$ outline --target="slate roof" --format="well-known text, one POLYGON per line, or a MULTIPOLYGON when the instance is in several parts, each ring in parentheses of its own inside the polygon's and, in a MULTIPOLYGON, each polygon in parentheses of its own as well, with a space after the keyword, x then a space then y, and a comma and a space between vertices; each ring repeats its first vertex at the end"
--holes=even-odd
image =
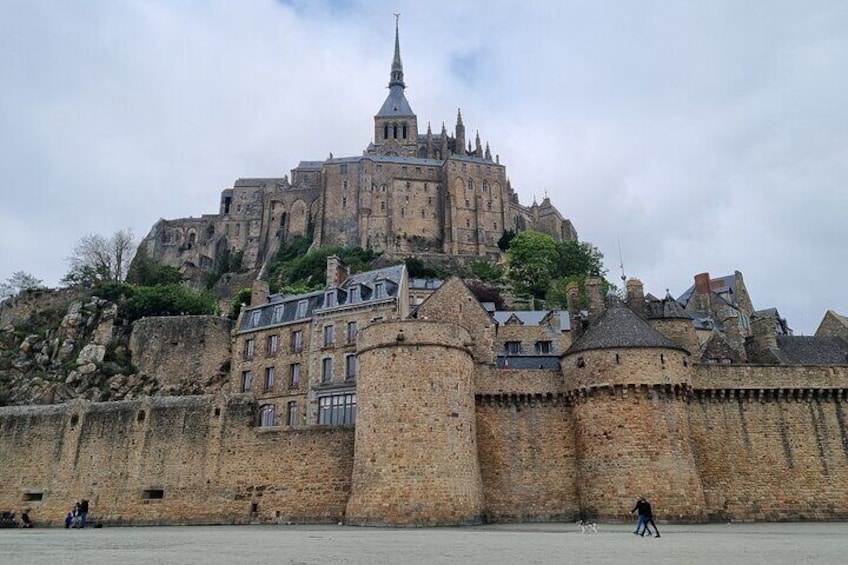
POLYGON ((648 319, 693 319, 683 308, 678 301, 668 296, 661 300, 647 301, 647 315, 648 319))
POLYGON ((566 355, 588 350, 618 348, 649 348, 682 349, 652 327, 628 307, 616 296, 607 296, 607 309, 591 325, 584 334, 575 340, 566 352, 566 355))
POLYGON ((414 117, 415 115, 410 106, 404 94, 404 87, 401 85, 394 85, 390 87, 390 92, 376 116, 377 117, 414 117))
POLYGON ((777 344, 780 351, 782 360, 789 364, 806 365, 848 365, 848 341, 839 337, 791 336, 777 335, 777 344))
POLYGON ((277 294, 270 296, 266 303, 244 309, 238 332, 253 331, 268 327, 278 326, 297 321, 307 320, 312 317, 316 310, 344 307, 354 303, 349 301, 351 288, 358 286, 360 290, 356 304, 396 297, 403 277, 404 265, 397 265, 356 274, 347 278, 339 288, 328 288, 305 294, 284 296, 277 294), (375 284, 379 281, 385 281, 385 294, 380 297, 374 296, 375 284), (328 291, 336 293, 336 305, 329 307, 324 307, 328 291), (307 302, 305 311, 298 312, 298 304, 303 301, 307 302))
MULTIPOLYGON (((540 323, 550 312, 549 310, 543 310, 539 311, 495 311, 491 313, 492 316, 499 325, 504 325, 510 317, 515 316, 521 321, 524 326, 538 326, 540 323)), ((560 329, 563 331, 570 331, 570 319, 567 311, 558 311, 557 314, 560 319, 560 329)))

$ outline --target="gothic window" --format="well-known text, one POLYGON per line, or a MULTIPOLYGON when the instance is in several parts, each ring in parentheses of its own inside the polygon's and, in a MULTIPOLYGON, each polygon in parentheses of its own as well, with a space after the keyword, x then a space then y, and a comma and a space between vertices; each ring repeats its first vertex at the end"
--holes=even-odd
POLYGON ((387 124, 383 127, 384 139, 388 139, 389 133, 389 129, 387 124))

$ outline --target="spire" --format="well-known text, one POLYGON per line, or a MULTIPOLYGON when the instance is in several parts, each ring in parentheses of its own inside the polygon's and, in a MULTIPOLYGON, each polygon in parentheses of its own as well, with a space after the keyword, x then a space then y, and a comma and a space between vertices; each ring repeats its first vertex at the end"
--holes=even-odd
POLYGON ((399 36, 399 13, 395 13, 396 21, 396 31, 394 52, 394 56, 391 68, 389 87, 398 86, 405 88, 402 63, 400 55, 399 36))

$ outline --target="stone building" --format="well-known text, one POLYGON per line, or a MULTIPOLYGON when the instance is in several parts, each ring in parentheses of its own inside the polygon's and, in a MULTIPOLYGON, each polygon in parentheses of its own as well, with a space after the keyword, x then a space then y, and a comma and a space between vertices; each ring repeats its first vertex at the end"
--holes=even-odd
MULTIPOLYGON (((587 280, 585 303, 570 286, 568 312, 499 312, 480 303, 462 280, 454 278, 430 286, 412 283, 402 265, 354 275, 331 256, 324 290, 299 296, 256 296, 256 305, 244 310, 232 335, 230 393, 128 401, 0 408, 0 510, 29 507, 36 521, 60 524, 69 501, 87 497, 98 521, 117 524, 193 524, 313 522, 400 526, 460 525, 485 521, 626 520, 635 494, 649 497, 661 521, 848 519, 848 425, 848 338, 844 316, 828 311, 817 336, 792 336, 775 310, 754 310, 750 298, 713 303, 719 292, 700 275, 688 302, 645 294, 639 280, 626 281, 627 296, 603 295, 600 280, 587 280), (739 324, 728 332, 729 307, 751 312, 749 332, 739 324), (410 286, 423 292, 412 300, 410 286)), ((196 370, 214 372, 221 361, 220 324, 199 320, 203 331, 146 321, 132 331, 156 330, 179 342, 176 330, 187 337, 178 354, 162 366, 177 367, 180 354, 210 359, 196 370)), ((145 344, 150 359, 167 355, 168 345, 145 344)), ((733 275, 735 296, 742 296, 739 273, 733 275)))
POLYGON ((400 265, 352 275, 339 257, 331 256, 328 260, 326 286, 324 290, 296 296, 271 295, 266 302, 244 309, 233 337, 232 390, 253 395, 258 402, 257 425, 302 427, 309 423, 325 425, 352 425, 356 415, 356 381, 358 370, 356 347, 359 329, 375 322, 404 318, 409 312, 409 283, 405 265, 400 265))
POLYGON ((486 257, 496 259, 501 253, 497 245, 506 230, 537 230, 564 241, 578 238, 572 222, 562 216, 546 196, 541 204, 521 205, 498 155, 493 155, 488 143, 483 146, 479 134, 467 137, 462 115, 458 110, 452 135, 443 124, 435 134, 429 124, 424 131, 407 99, 397 28, 388 95, 373 119, 373 138, 360 156, 330 157, 322 161, 302 161, 286 176, 279 178, 242 178, 221 193, 219 213, 193 218, 157 221, 141 245, 153 259, 181 268, 188 278, 198 279, 203 273, 213 271, 226 254, 241 253, 242 268, 259 270, 269 258, 273 258, 280 245, 296 236, 310 236, 313 248, 341 245, 370 248, 390 258, 450 256, 461 261, 486 257))

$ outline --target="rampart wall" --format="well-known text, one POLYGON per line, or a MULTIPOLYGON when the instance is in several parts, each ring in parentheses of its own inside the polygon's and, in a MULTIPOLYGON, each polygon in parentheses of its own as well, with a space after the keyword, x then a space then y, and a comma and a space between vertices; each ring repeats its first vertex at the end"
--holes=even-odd
POLYGON ((342 518, 349 493, 353 456, 353 430, 348 428, 315 428, 304 430, 261 429, 252 427, 255 416, 253 403, 238 399, 218 405, 211 395, 101 403, 80 402, 55 406, 0 408, 0 510, 32 509, 31 516, 39 523, 59 524, 74 502, 86 497, 91 503, 91 518, 110 524, 197 524, 295 522, 337 522, 342 518))
POLYGON ((143 373, 158 378, 162 389, 181 389, 207 385, 216 380, 225 380, 229 374, 230 350, 232 322, 228 319, 215 316, 166 316, 145 318, 133 323, 130 344, 133 364, 143 373))

